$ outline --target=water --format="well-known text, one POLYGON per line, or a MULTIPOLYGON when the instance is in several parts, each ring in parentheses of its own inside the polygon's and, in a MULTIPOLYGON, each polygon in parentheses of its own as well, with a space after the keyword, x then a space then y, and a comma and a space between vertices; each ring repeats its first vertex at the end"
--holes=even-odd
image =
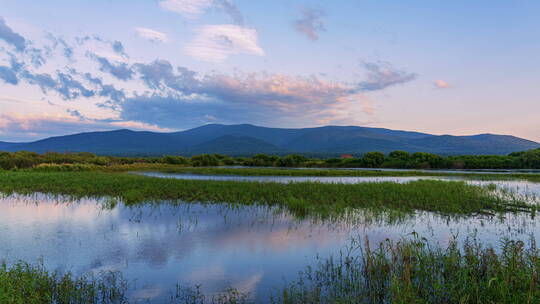
POLYGON ((540 169, 405 169, 383 168, 356 168, 358 167, 350 168, 325 168, 309 167, 311 168, 303 167, 264 167, 242 166, 221 166, 216 168, 248 169, 256 169, 263 168, 279 170, 281 169, 286 170, 322 170, 320 169, 329 170, 352 170, 365 171, 398 172, 424 172, 428 173, 432 172, 437 173, 449 173, 472 174, 540 174, 540 169))
MULTIPOLYGON (((304 267, 315 263, 317 256, 325 257, 336 254, 347 246, 351 238, 369 238, 372 245, 387 239, 397 240, 410 237, 413 231, 442 245, 455 237, 462 241, 473 233, 486 244, 496 245, 502 237, 527 240, 532 237, 538 239, 540 231, 537 226, 537 220, 525 214, 500 217, 484 217, 450 218, 424 212, 396 221, 383 217, 377 218, 359 211, 347 219, 325 222, 308 219, 300 220, 283 211, 263 207, 247 206, 241 207, 224 204, 151 204, 129 207, 120 204, 109 210, 105 200, 88 199, 76 201, 36 194, 32 196, 14 195, 0 198, 0 256, 10 263, 21 260, 33 263, 41 259, 49 270, 72 271, 77 274, 107 270, 120 271, 130 283, 130 298, 136 302, 166 303, 177 282, 187 287, 202 284, 205 294, 214 294, 230 286, 249 293, 260 303, 274 290, 293 280, 304 267)), ((540 195, 540 184, 514 181, 498 183, 507 189, 513 189, 522 195, 540 195)), ((399 178, 399 182, 412 180, 409 178, 399 178)), ((283 181, 289 177, 279 177, 283 181)))
POLYGON ((351 184, 363 182, 397 182, 401 183, 424 179, 444 179, 446 178, 420 177, 392 177, 388 176, 380 177, 329 177, 307 176, 250 176, 228 175, 211 175, 189 174, 162 173, 158 172, 137 172, 136 174, 153 177, 189 180, 207 180, 230 181, 270 182, 288 183, 291 182, 310 182, 333 183, 344 183, 351 184))

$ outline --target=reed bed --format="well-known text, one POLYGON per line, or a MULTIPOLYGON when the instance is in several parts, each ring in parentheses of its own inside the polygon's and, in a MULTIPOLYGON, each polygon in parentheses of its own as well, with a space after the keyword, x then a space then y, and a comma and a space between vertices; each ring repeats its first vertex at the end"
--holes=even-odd
POLYGON ((104 196, 121 200, 128 205, 151 201, 178 200, 185 202, 231 203, 235 204, 276 206, 286 208, 296 216, 303 217, 310 215, 327 216, 344 213, 352 208, 366 208, 378 211, 393 210, 410 213, 418 210, 453 215, 467 215, 481 213, 490 214, 508 212, 535 212, 536 207, 510 197, 502 197, 487 187, 476 186, 458 181, 419 180, 403 184, 389 182, 350 184, 326 184, 313 182, 288 184, 228 181, 204 181, 155 178, 129 174, 94 172, 0 172, 0 192, 28 194, 38 192, 49 194, 68 195, 75 198, 104 196))
POLYGON ((501 240, 501 248, 484 247, 477 241, 468 241, 461 247, 454 240, 445 248, 430 245, 424 238, 394 243, 390 241, 380 243, 375 249, 370 249, 369 242, 362 246, 355 245, 338 256, 322 260, 314 267, 308 267, 296 280, 277 292, 270 302, 283 304, 352 303, 378 304, 382 303, 401 304, 409 303, 442 304, 450 303, 473 304, 540 303, 540 255, 533 241, 528 247, 521 241, 501 240))
POLYGON ((0 303, 5 304, 121 304, 128 303, 125 293, 127 286, 125 282, 118 273, 104 273, 98 276, 89 276, 91 275, 76 277, 70 273, 62 274, 55 272, 48 272, 42 264, 32 265, 22 262, 9 266, 5 263, 0 264, 0 303))

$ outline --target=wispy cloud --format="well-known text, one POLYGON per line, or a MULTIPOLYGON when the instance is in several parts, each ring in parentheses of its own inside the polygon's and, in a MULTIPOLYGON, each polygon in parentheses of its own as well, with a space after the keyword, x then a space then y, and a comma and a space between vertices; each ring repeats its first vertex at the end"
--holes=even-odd
MULTIPOLYGON (((0 65, 0 82, 15 85, 22 83, 42 89, 43 96, 64 104, 63 110, 55 117, 3 117, 3 125, 9 125, 12 131, 27 125, 27 135, 40 136, 65 128, 69 133, 81 131, 94 125, 96 129, 123 125, 144 128, 164 128, 177 129, 193 127, 208 122, 233 123, 244 122, 270 125, 299 126, 318 124, 349 124, 364 123, 367 117, 375 113, 376 108, 364 94, 369 91, 380 90, 416 79, 416 74, 396 69, 388 63, 363 63, 367 73, 365 80, 357 82, 332 81, 316 76, 287 75, 282 73, 248 72, 221 73, 216 71, 208 73, 199 73, 186 67, 176 66, 167 60, 161 59, 148 62, 139 62, 129 57, 121 42, 93 35, 79 38, 73 46, 59 38, 49 39, 52 45, 43 46, 42 50, 59 53, 67 62, 51 69, 34 67, 28 63, 26 51, 7 54, 0 65), (70 49, 70 57, 66 53, 66 49, 70 49)), ((256 29, 229 24, 203 26, 185 52, 200 60, 219 62, 237 54, 264 56, 264 50, 258 45, 256 29)))
POLYGON ((0 80, 8 84, 15 85, 17 85, 19 80, 15 72, 13 71, 11 67, 5 66, 0 66, 0 80))
POLYGON ((436 80, 433 84, 434 87, 438 89, 446 89, 454 87, 449 83, 443 80, 436 80))
POLYGON ((135 30, 138 36, 152 42, 159 43, 165 43, 170 41, 168 36, 164 33, 152 29, 139 27, 135 29, 135 30))
POLYGON ((265 54, 263 50, 258 44, 257 31, 254 29, 247 28, 236 25, 208 25, 199 29, 196 37, 189 45, 185 47, 185 53, 190 56, 199 60, 213 62, 220 62, 226 60, 230 55, 243 54, 263 56, 265 54))
POLYGON ((100 69, 101 71, 109 73, 116 78, 120 80, 128 80, 132 78, 134 72, 128 64, 123 62, 119 63, 112 63, 106 58, 95 55, 93 57, 100 65, 100 69))
POLYGON ((210 8, 213 4, 213 0, 164 0, 159 2, 159 4, 163 9, 175 12, 183 15, 189 17, 195 17, 203 13, 206 9, 210 8))
POLYGON ((216 9, 224 12, 231 18, 233 22, 239 25, 243 25, 243 16, 237 6, 230 0, 163 0, 159 2, 160 7, 166 10, 178 13, 188 18, 195 18, 204 13, 210 9, 216 9))
POLYGON ((76 110, 72 110, 64 114, 23 115, 14 113, 4 114, 0 114, 0 134, 4 140, 15 141, 29 141, 38 138, 44 138, 60 134, 71 134, 83 132, 112 130, 123 128, 128 128, 136 130, 147 130, 164 132, 171 131, 170 129, 162 128, 152 125, 138 122, 118 121, 110 121, 86 118, 76 110))
POLYGON ((25 50, 27 43, 25 38, 21 35, 15 32, 6 24, 5 20, 1 17, 0 18, 0 39, 13 46, 17 51, 22 52, 25 50))
POLYGON ((301 12, 301 16, 293 22, 294 29, 309 39, 314 41, 319 39, 320 32, 326 30, 324 23, 322 18, 325 14, 323 10, 314 8, 304 7, 301 12))
POLYGON ((387 62, 379 62, 373 63, 365 62, 361 65, 367 70, 367 79, 359 83, 358 86, 361 91, 376 91, 385 89, 389 87, 409 82, 415 80, 419 76, 415 73, 412 73, 402 70, 397 69, 387 62))

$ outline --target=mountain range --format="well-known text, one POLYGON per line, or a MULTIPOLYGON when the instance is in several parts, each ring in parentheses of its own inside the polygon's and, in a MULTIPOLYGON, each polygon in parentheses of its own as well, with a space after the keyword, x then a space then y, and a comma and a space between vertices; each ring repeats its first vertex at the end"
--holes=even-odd
POLYGON ((355 126, 331 126, 294 129, 261 127, 247 124, 233 125, 210 124, 180 132, 162 133, 142 131, 122 130, 82 133, 48 138, 32 142, 18 143, 0 142, 0 151, 30 151, 43 153, 51 151, 60 152, 90 152, 102 155, 162 155, 166 154, 189 155, 208 153, 218 153, 236 156, 252 155, 257 153, 276 154, 298 153, 323 156, 333 156, 346 153, 359 154, 371 151, 390 152, 396 150, 403 150, 411 152, 426 152, 444 155, 469 154, 507 154, 511 152, 540 148, 540 143, 508 135, 483 134, 468 136, 434 135, 424 133, 355 126))

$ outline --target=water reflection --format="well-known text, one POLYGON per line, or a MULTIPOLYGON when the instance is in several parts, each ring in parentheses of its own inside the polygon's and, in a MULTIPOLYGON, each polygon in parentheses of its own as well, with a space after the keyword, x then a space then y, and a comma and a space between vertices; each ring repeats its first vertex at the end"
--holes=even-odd
POLYGON ((32 262, 42 258, 48 269, 80 273, 108 270, 120 271, 132 282, 131 295, 133 299, 152 299, 157 303, 163 302, 178 283, 190 286, 202 284, 205 293, 216 293, 230 286, 263 299, 273 289, 282 285, 285 280, 292 280, 305 266, 314 262, 317 255, 326 256, 336 253, 346 245, 351 237, 368 237, 373 244, 388 238, 396 240, 407 236, 413 231, 443 243, 456 236, 461 239, 474 232, 483 242, 495 244, 502 237, 527 239, 531 235, 536 238, 540 232, 536 226, 536 220, 528 215, 507 215, 503 218, 478 217, 461 219, 444 217, 424 212, 405 218, 376 217, 359 211, 340 221, 325 222, 313 219, 296 219, 284 211, 263 207, 248 206, 244 207, 221 204, 152 204, 127 207, 121 204, 108 209, 106 200, 82 200, 73 202, 41 195, 28 196, 9 196, 0 198, 0 239, 2 243, 0 255, 10 262, 21 260, 32 262))

